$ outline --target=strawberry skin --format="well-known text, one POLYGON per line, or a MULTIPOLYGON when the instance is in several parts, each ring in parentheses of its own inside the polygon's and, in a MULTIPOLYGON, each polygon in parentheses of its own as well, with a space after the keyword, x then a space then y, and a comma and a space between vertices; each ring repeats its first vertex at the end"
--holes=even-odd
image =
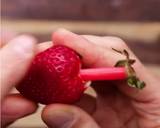
POLYGON ((36 56, 33 61, 28 72, 22 81, 18 84, 17 89, 22 95, 38 103, 46 104, 57 103, 72 103, 78 100, 83 93, 85 89, 84 82, 79 76, 79 72, 81 67, 81 62, 79 56, 71 49, 67 47, 59 45, 50 48, 42 52, 37 55, 36 56))

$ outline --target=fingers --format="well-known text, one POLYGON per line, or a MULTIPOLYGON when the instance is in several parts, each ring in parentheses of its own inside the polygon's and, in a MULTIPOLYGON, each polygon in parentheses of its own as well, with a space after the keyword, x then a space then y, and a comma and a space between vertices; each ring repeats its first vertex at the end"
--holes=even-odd
POLYGON ((129 50, 128 46, 127 46, 123 40, 117 37, 109 36, 99 37, 101 36, 86 35, 82 35, 84 38, 93 43, 99 46, 101 46, 105 48, 110 49, 114 48, 118 50, 123 50, 125 48, 127 50, 129 50))
POLYGON ((27 36, 23 35, 12 40, 6 45, 1 49, 0 54, 1 62, 0 67, 1 73, 0 77, 1 85, 1 100, 2 100, 9 90, 23 77, 27 70, 34 56, 35 52, 35 39, 29 36, 27 36))
MULTIPOLYGON (((110 48, 114 48, 118 50, 122 49, 126 49, 130 53, 131 57, 136 59, 136 64, 133 65, 134 68, 136 72, 138 77, 142 80, 145 81, 146 85, 147 85, 144 89, 139 91, 139 90, 133 88, 127 87, 129 86, 124 86, 124 82, 123 84, 118 83, 123 86, 118 86, 121 91, 122 91, 129 96, 130 96, 135 99, 139 101, 153 101, 153 99, 158 99, 159 95, 157 90, 160 88, 158 85, 158 79, 147 70, 146 69, 130 50, 124 42, 124 41, 116 37, 111 37, 107 36, 105 37, 101 37, 89 35, 83 35, 83 37, 87 39, 89 41, 95 44, 103 47, 107 49, 110 48), (155 98, 156 96, 157 98, 155 98), (148 95, 149 94, 151 95, 148 95)), ((97 85, 101 86, 101 82, 97 82, 96 85, 99 86, 97 85)), ((98 88, 97 86, 96 88, 98 88)))
POLYGON ((97 67, 110 66, 114 66, 118 58, 123 58, 123 56, 121 55, 116 56, 117 54, 111 49, 106 50, 105 48, 98 46, 85 39, 85 38, 79 35, 77 35, 73 33, 63 29, 61 29, 59 30, 53 34, 53 38, 54 42, 55 45, 59 44, 60 45, 65 45, 73 49, 79 53, 82 57, 82 60, 85 65, 85 66, 92 67, 97 67), (107 58, 109 59, 106 59, 107 58))
POLYGON ((59 45, 65 45, 73 49, 79 53, 83 58, 82 58, 85 64, 91 66, 91 65, 95 65, 96 61, 98 60, 99 56, 97 53, 98 52, 92 53, 91 50, 89 50, 88 51, 85 49, 89 48, 93 50, 94 51, 96 50, 95 47, 96 49, 95 45, 94 45, 90 43, 84 38, 83 38, 80 36, 63 29, 61 29, 59 30, 53 34, 53 40, 56 45, 58 44, 59 45), (94 58, 91 56, 93 53, 94 58), (89 61, 86 61, 87 60, 89 61))
POLYGON ((54 105, 50 105, 46 107, 45 107, 42 113, 42 118, 43 120, 49 127, 54 128, 86 128, 99 128, 99 127, 96 123, 87 113, 80 109, 80 108, 68 105, 58 104, 52 104, 54 105))
POLYGON ((92 114, 95 112, 96 108, 96 98, 88 94, 84 94, 80 99, 79 101, 74 104, 75 105, 81 108, 87 112, 87 113, 92 114))
POLYGON ((2 104, 1 114, 2 118, 2 127, 3 127, 13 122, 18 119, 28 115, 35 112, 37 108, 37 105, 34 103, 22 97, 21 95, 17 94, 13 94, 8 96, 7 96, 2 104))
POLYGON ((125 57, 111 50, 110 47, 112 47, 119 50, 127 49, 131 57, 131 58, 136 60, 136 62, 133 66, 139 78, 146 83, 146 87, 142 90, 138 90, 127 86, 123 84, 118 83, 118 88, 124 93, 132 98, 133 98, 139 101, 145 101, 152 100, 158 97, 160 97, 159 94, 159 90, 160 86, 158 86, 159 82, 141 63, 121 39, 109 37, 104 37, 101 39, 97 37, 91 36, 88 37, 84 36, 83 37, 63 29, 59 30, 53 34, 53 39, 55 44, 64 45, 68 46, 76 51, 81 55, 82 55, 83 60, 82 58, 83 63, 89 67, 101 67, 114 66, 114 65, 118 60, 125 59, 125 57), (102 41, 103 45, 99 43, 102 41))

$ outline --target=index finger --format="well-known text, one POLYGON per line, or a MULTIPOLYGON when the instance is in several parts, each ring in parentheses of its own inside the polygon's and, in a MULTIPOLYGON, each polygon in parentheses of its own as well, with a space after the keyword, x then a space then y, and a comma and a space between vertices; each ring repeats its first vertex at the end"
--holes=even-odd
MULTIPOLYGON (((55 44, 58 45, 65 45, 73 49, 79 53, 81 56, 82 54, 83 62, 88 65, 86 66, 92 67, 96 67, 113 66, 117 61, 123 59, 121 58, 125 58, 122 55, 118 54, 113 51, 96 45, 89 40, 87 40, 83 37, 79 35, 75 34, 63 29, 64 30, 59 30, 53 34, 53 39, 55 44)), ((156 100, 158 95, 159 97, 159 92, 160 86, 158 86, 158 80, 154 78, 154 77, 141 63, 134 54, 130 51, 128 51, 131 56, 131 58, 136 59, 136 62, 133 67, 134 67, 135 71, 136 71, 139 78, 146 83, 146 87, 142 90, 138 91, 125 85, 125 86, 116 85, 121 89, 122 93, 123 92, 132 98, 136 99, 137 100, 146 101, 151 100, 156 98, 156 100)), ((125 49, 124 45, 122 45, 122 50, 125 49)))

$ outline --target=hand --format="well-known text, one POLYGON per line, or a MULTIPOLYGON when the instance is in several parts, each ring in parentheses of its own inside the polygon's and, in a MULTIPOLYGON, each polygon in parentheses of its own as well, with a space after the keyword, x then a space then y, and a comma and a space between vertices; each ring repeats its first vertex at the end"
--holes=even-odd
POLYGON ((42 114, 42 118, 47 125, 52 128, 100 128, 123 128, 127 127, 132 128, 156 128, 160 127, 160 92, 159 79, 151 74, 141 63, 121 39, 113 37, 103 37, 84 35, 77 35, 65 30, 60 30, 54 33, 53 39, 55 44, 60 44, 65 45, 73 49, 79 53, 82 57, 83 64, 87 67, 95 67, 114 66, 117 61, 123 58, 124 59, 123 55, 118 54, 111 49, 114 48, 120 50, 126 49, 130 53, 131 58, 136 59, 136 63, 134 64, 134 68, 138 76, 141 80, 145 81, 146 87, 142 90, 138 90, 134 88, 128 87, 125 82, 112 82, 104 81, 98 82, 93 82, 91 86, 93 87, 97 94, 96 98, 86 95, 76 104, 78 107, 72 105, 54 104, 46 106, 42 114))
POLYGON ((26 72, 35 54, 36 41, 32 37, 23 35, 16 38, 12 40, 5 44, 4 43, 3 45, 1 41, 0 58, 1 61, 0 66, 0 73, 1 71, 0 79, 1 85, 0 83, 1 89, 1 117, 2 119, 1 126, 4 127, 18 119, 28 115, 35 112, 37 108, 36 104, 26 99, 19 94, 9 94, 10 90, 19 82, 26 72))

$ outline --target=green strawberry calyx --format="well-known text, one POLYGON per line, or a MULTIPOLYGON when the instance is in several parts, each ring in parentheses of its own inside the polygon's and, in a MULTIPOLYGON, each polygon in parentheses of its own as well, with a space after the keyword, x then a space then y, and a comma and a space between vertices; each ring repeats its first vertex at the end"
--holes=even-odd
POLYGON ((135 59, 130 59, 129 52, 128 54, 127 50, 124 49, 123 51, 115 50, 117 49, 112 48, 113 50, 120 54, 124 55, 126 58, 127 59, 119 60, 115 65, 115 67, 125 67, 128 78, 127 76, 126 81, 128 85, 128 86, 133 87, 139 89, 143 89, 146 85, 144 81, 142 81, 138 78, 134 69, 132 66, 136 61, 135 59))

